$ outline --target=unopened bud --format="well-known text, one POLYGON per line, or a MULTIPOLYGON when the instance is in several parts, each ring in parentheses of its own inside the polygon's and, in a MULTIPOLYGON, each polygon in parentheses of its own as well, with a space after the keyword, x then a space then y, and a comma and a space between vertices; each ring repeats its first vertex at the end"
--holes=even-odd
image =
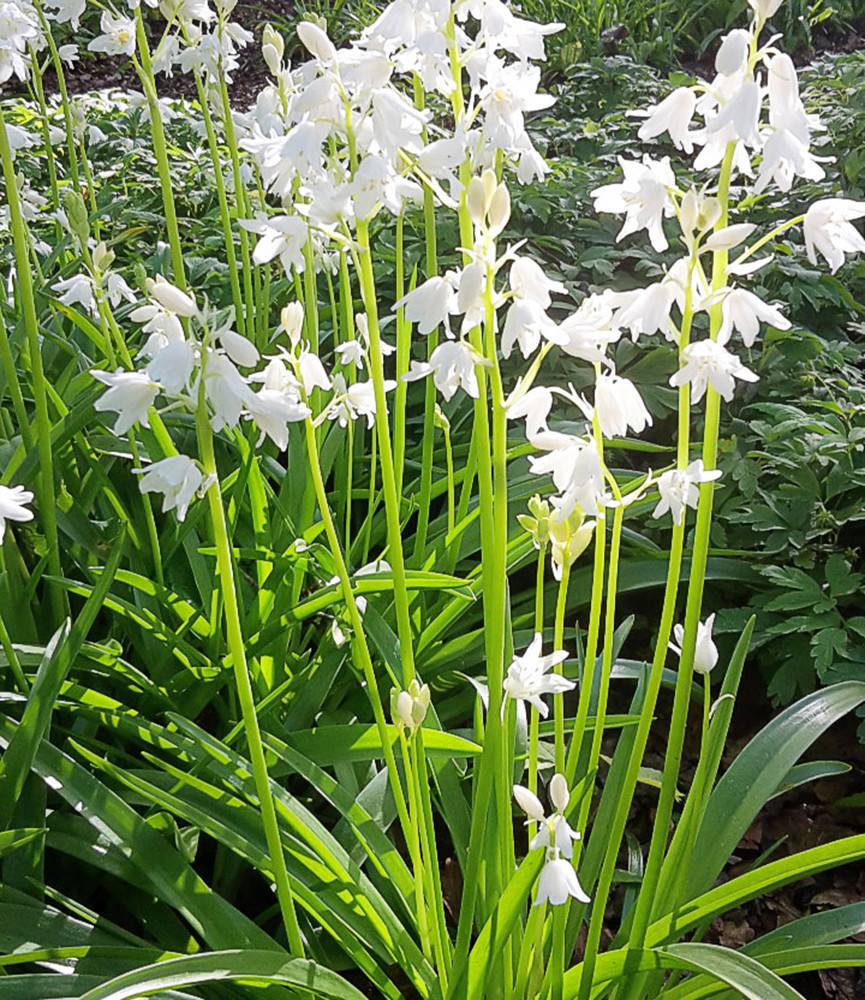
POLYGON ((693 233, 697 223, 699 212, 699 197, 694 189, 690 188, 684 196, 681 203, 680 210, 680 223, 682 230, 686 237, 690 237, 693 233))
POLYGON ((496 189, 491 200, 488 211, 489 228, 491 235, 496 236, 503 230, 510 218, 511 206, 509 191, 504 184, 499 184, 496 189))
POLYGON ((191 317, 197 314, 197 307, 193 297, 167 281, 159 274, 155 280, 150 280, 147 284, 148 294, 161 306, 175 315, 183 317, 191 317))
POLYGON ((262 55, 269 70, 274 76, 278 75, 282 67, 282 61, 284 53, 284 39, 269 23, 264 26, 262 37, 262 55))
POLYGON ((713 227, 721 215, 721 206, 719 200, 715 197, 707 197, 702 200, 697 221, 697 227, 700 232, 704 232, 713 227))
POLYGON ((477 177, 473 177, 468 186, 466 197, 468 210, 472 220, 476 225, 480 225, 484 223, 486 214, 486 208, 484 186, 482 180, 477 177))
POLYGON ((292 345, 296 345, 299 342, 303 326, 304 314, 303 306, 298 302, 292 302, 281 310, 281 327, 287 334, 292 345))
POLYGON ((94 249, 92 255, 94 265, 97 271, 104 272, 110 269, 115 259, 115 255, 112 251, 108 249, 103 240, 94 249))
POLYGON ((441 409, 437 402, 434 409, 434 425, 445 433, 449 433, 450 429, 450 422, 447 417, 441 409))
POLYGON ((484 206, 485 212, 489 211, 490 205, 498 187, 498 179, 494 169, 488 168, 484 170, 481 178, 484 192, 484 206))
POLYGON ((549 790, 550 799, 553 804, 559 813, 564 813, 567 807, 569 800, 569 791, 567 782, 564 776, 557 772, 550 781, 549 790))
POLYGON ((297 28, 297 33, 300 40, 314 58, 322 62, 331 63, 336 61, 336 49, 324 30, 325 25, 321 26, 310 19, 299 21, 297 28))
POLYGON ((430 690, 427 684, 421 685, 415 678, 410 682, 408 690, 400 691, 395 688, 391 690, 391 715, 395 726, 407 728, 412 734, 421 726, 424 720, 431 700, 430 690))
POLYGON ((63 205, 70 230, 83 244, 88 241, 90 234, 89 218, 84 201, 80 194, 74 190, 69 188, 64 191, 63 198, 63 205))

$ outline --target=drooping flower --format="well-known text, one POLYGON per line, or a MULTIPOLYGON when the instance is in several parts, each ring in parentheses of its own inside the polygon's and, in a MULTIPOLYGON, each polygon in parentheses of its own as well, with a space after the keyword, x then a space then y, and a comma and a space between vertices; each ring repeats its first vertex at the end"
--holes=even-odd
POLYGON ((548 902, 554 906, 562 905, 571 897, 587 904, 591 900, 582 889, 570 859, 573 855, 573 842, 581 836, 570 827, 565 817, 571 795, 565 777, 557 773, 551 780, 548 791, 555 811, 546 817, 543 806, 537 796, 524 786, 517 785, 513 786, 514 797, 531 822, 539 823, 539 831, 529 844, 529 850, 544 849, 546 853, 546 861, 539 878, 536 898, 533 905, 537 907, 548 902))
POLYGON ((731 31, 724 38, 715 56, 715 67, 717 72, 725 76, 734 76, 742 69, 747 59, 752 35, 745 29, 739 28, 731 31))
POLYGON ((148 412, 160 390, 161 386, 146 373, 135 371, 130 372, 119 370, 113 373, 93 368, 91 375, 110 388, 93 405, 97 411, 109 411, 117 413, 117 419, 112 430, 116 435, 123 436, 137 422, 145 427, 149 427, 148 412))
POLYGON ((0 542, 3 541, 7 521, 20 522, 27 522, 33 519, 34 515, 27 505, 31 504, 35 495, 21 486, 8 487, 0 484, 0 542))
POLYGON ((592 191, 595 210, 602 213, 625 214, 625 222, 617 237, 617 241, 632 233, 646 228, 653 247, 659 252, 666 250, 668 243, 662 227, 662 219, 674 214, 675 210, 669 192, 677 186, 668 156, 658 161, 646 155, 640 161, 618 158, 625 179, 620 183, 604 185, 592 191))
POLYGON ((739 332, 746 347, 751 347, 757 339, 761 321, 781 330, 788 330, 792 324, 777 308, 766 303, 753 293, 743 288, 736 288, 729 291, 724 297, 722 304, 722 323, 718 336, 719 341, 724 344, 728 342, 734 330, 739 332))
MULTIPOLYGON (((717 663, 719 658, 719 654, 712 637, 715 613, 713 613, 703 622, 698 622, 695 644, 693 668, 695 673, 702 675, 708 675, 717 663)), ((684 638, 684 628, 681 624, 677 624, 674 629, 675 643, 669 642, 669 647, 681 657, 684 638)))
POLYGON ((700 484, 716 480, 722 475, 720 470, 705 471, 702 459, 698 459, 689 464, 684 470, 676 469, 666 471, 658 478, 657 483, 660 499, 652 514, 653 518, 659 518, 670 511, 674 524, 681 525, 686 508, 697 509, 700 484))
POLYGON ((833 274, 841 267, 848 253, 865 252, 865 240, 851 222, 865 217, 865 203, 843 198, 830 198, 814 202, 806 212, 803 227, 807 255, 810 262, 816 265, 818 252, 825 258, 833 274))
POLYGON ((309 231, 307 223, 298 215, 283 215, 264 220, 260 219, 244 222, 242 226, 260 237, 253 251, 253 262, 257 265, 262 265, 278 258, 287 276, 291 276, 294 268, 301 273, 305 265, 304 250, 307 244, 309 231))
POLYGON ((541 655, 542 643, 542 635, 536 634, 526 652, 520 656, 516 656, 510 665, 503 685, 506 696, 520 703, 527 702, 537 709, 541 716, 545 718, 548 714, 548 707, 541 698, 546 694, 561 694, 574 688, 574 682, 558 674, 549 672, 553 667, 566 659, 567 653, 563 649, 544 656, 541 655))
POLYGON ((178 522, 184 520, 190 503, 202 486, 203 476, 198 464, 185 455, 175 455, 156 462, 143 469, 136 469, 132 471, 140 475, 139 488, 142 493, 163 493, 162 513, 176 509, 178 522))
POLYGON ((538 906, 548 903, 553 906, 564 905, 571 897, 582 903, 589 903, 591 900, 581 887, 575 870, 570 862, 562 858, 554 858, 547 861, 542 870, 538 883, 537 895, 533 905, 538 906))
POLYGON ((428 335, 440 325, 446 325, 449 316, 456 312, 457 295, 450 276, 433 276, 395 303, 394 309, 404 308, 407 321, 418 326, 418 332, 423 335, 428 335))
POLYGON ((678 87, 658 104, 649 109, 647 118, 638 131, 638 137, 644 141, 653 139, 667 131, 674 146, 690 155, 693 151, 693 138, 688 129, 694 116, 696 104, 696 96, 690 87, 678 87))
POLYGON ((719 343, 706 339, 688 345, 682 352, 684 366, 669 379, 670 385, 677 387, 690 382, 692 402, 696 403, 701 399, 709 385, 728 402, 732 399, 735 389, 735 379, 752 382, 758 381, 758 376, 742 364, 740 360, 719 343))
POLYGON ((92 317, 98 317, 98 308, 92 279, 89 275, 81 273, 66 279, 59 280, 50 287, 58 294, 58 301, 66 306, 81 305, 92 317))
POLYGON ((472 348, 465 342, 446 341, 435 348, 428 362, 412 362, 409 372, 402 377, 406 381, 414 381, 432 374, 435 386, 445 399, 449 401, 460 387, 472 398, 478 398, 479 390, 475 366, 478 360, 472 348))
POLYGON ((604 437, 621 437, 627 435, 629 428, 638 434, 652 424, 652 418, 633 382, 614 373, 610 374, 603 373, 596 379, 595 398, 595 409, 604 437))

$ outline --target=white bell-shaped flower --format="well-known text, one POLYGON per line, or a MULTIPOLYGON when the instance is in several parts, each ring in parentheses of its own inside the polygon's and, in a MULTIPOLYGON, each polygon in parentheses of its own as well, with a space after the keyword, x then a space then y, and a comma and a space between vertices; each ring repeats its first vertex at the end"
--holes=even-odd
MULTIPOLYGON (((719 657, 719 653, 712 636, 715 614, 714 612, 703 622, 698 623, 695 645, 693 669, 695 673, 702 675, 708 675, 717 664, 719 657)), ((669 642, 670 649, 681 657, 684 638, 684 628, 681 624, 677 624, 674 629, 675 643, 669 642)))
POLYGON ((149 427, 148 412, 161 388, 147 373, 135 371, 130 372, 119 370, 113 373, 93 368, 91 375, 110 388, 94 403, 94 409, 100 412, 109 411, 117 413, 117 418, 112 431, 119 436, 125 435, 136 422, 145 427, 149 427))
POLYGON ((758 382, 758 376, 742 364, 740 360, 719 343, 706 339, 688 345, 682 352, 683 367, 670 378, 669 384, 676 387, 690 383, 692 402, 696 403, 701 399, 709 385, 727 402, 733 398, 736 379, 751 382, 758 382))
POLYGON ((807 256, 811 263, 817 265, 817 252, 824 256, 833 274, 843 265, 846 254, 865 252, 865 240, 861 234, 851 223, 865 216, 865 203, 843 198, 831 198, 814 202, 806 212, 803 227, 807 256))
POLYGON ((132 471, 140 475, 139 488, 142 493, 161 493, 163 497, 162 513, 175 509, 178 521, 184 521, 190 503, 201 488, 203 481, 201 470, 193 460, 184 455, 168 456, 144 468, 132 471))
POLYGON ((33 502, 34 494, 21 486, 8 487, 0 484, 0 542, 2 542, 5 532, 7 521, 20 522, 26 522, 32 520, 34 516, 32 511, 27 506, 33 502))

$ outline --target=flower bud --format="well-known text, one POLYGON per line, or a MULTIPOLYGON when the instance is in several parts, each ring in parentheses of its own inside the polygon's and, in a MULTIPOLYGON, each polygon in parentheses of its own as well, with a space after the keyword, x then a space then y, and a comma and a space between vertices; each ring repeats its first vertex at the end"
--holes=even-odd
POLYGON ((540 549, 546 546, 550 539, 550 507, 549 502, 536 495, 529 500, 528 507, 531 516, 521 514, 517 515, 518 522, 531 535, 535 549, 540 549))
POLYGON ((497 186, 489 205, 488 214, 490 233, 494 236, 500 234, 509 220, 511 211, 511 204, 509 192, 506 186, 502 183, 497 186))
POLYGON ((284 53, 284 39, 269 23, 264 26, 262 34, 262 55, 269 70, 274 76, 278 75, 282 67, 282 61, 284 53))
POLYGON ((485 220, 486 210, 484 186, 482 180, 477 177, 473 177, 469 183, 466 195, 468 210, 472 220, 477 225, 482 225, 485 220))
POLYGON ((549 787, 549 795, 551 801, 559 813, 564 813, 568 805, 570 795, 567 782, 564 776, 560 773, 556 773, 551 780, 549 787))
POLYGON ((719 200, 715 197, 707 197, 702 199, 697 220, 697 227, 700 232, 704 232, 713 227, 720 217, 721 213, 721 206, 719 200))
POLYGON ((74 190, 69 188, 64 191, 63 198, 63 205, 68 222, 70 231, 83 243, 88 241, 90 234, 89 218, 84 201, 80 194, 74 190))
POLYGON ((488 212, 493 198, 498 187, 498 179, 495 171, 491 168, 487 168, 482 172, 481 180, 483 185, 484 199, 484 211, 488 212))
POLYGON ((680 212, 680 224, 683 232, 688 238, 692 235, 697 224, 699 212, 699 197, 694 188, 690 188, 684 196, 681 203, 680 212))
POLYGON ((159 274, 155 280, 149 280, 147 284, 148 294, 160 305, 169 312, 182 317, 191 317, 197 314, 197 309, 194 298, 167 281, 159 274))
POLYGON ((281 310, 281 327, 287 334, 292 345, 296 345, 299 342, 303 325, 304 313, 303 306, 298 302, 292 302, 281 310))
POLYGON ((436 402, 434 412, 434 425, 445 433, 449 433, 450 429, 450 422, 445 414, 441 409, 438 403, 436 402))
POLYGON ((733 249, 749 237, 757 227, 753 224, 747 223, 742 223, 725 227, 713 233, 705 242, 705 249, 712 251, 733 249))
POLYGON ((108 249, 103 240, 94 249, 92 253, 94 266, 98 272, 105 272, 111 267, 115 259, 115 255, 112 251, 108 249))
POLYGON ((336 61, 336 50, 333 44, 322 27, 310 20, 301 20, 297 26, 297 32, 299 39, 312 56, 321 62, 331 63, 336 61))
POLYGON ((513 794, 516 801, 519 806, 527 815, 530 819, 541 822, 544 818, 544 810, 542 804, 535 794, 523 786, 519 785, 513 785, 513 794))
POLYGON ((412 734, 423 724, 431 699, 430 690, 427 684, 422 685, 414 678, 406 691, 400 691, 395 688, 391 690, 391 716, 395 725, 407 728, 412 734))

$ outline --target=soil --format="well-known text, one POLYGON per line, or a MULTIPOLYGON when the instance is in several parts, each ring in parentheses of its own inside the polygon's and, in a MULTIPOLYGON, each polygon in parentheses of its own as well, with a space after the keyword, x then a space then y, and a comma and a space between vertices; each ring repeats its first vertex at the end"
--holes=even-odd
MULTIPOLYGON (((247 108, 253 104, 257 95, 270 81, 270 76, 261 56, 260 44, 262 28, 269 22, 280 28, 293 12, 293 3, 288 0, 240 0, 231 19, 254 34, 254 40, 239 53, 239 67, 235 72, 229 89, 235 108, 247 108)), ((65 70, 66 83, 70 93, 75 94, 101 89, 141 90, 140 84, 130 61, 98 57, 82 52, 82 57, 76 66, 65 70)), ((193 76, 176 71, 170 78, 160 74, 157 81, 160 98, 196 98, 196 90, 193 76)), ((55 93, 57 89, 55 73, 50 69, 45 72, 44 84, 47 92, 55 93)))

